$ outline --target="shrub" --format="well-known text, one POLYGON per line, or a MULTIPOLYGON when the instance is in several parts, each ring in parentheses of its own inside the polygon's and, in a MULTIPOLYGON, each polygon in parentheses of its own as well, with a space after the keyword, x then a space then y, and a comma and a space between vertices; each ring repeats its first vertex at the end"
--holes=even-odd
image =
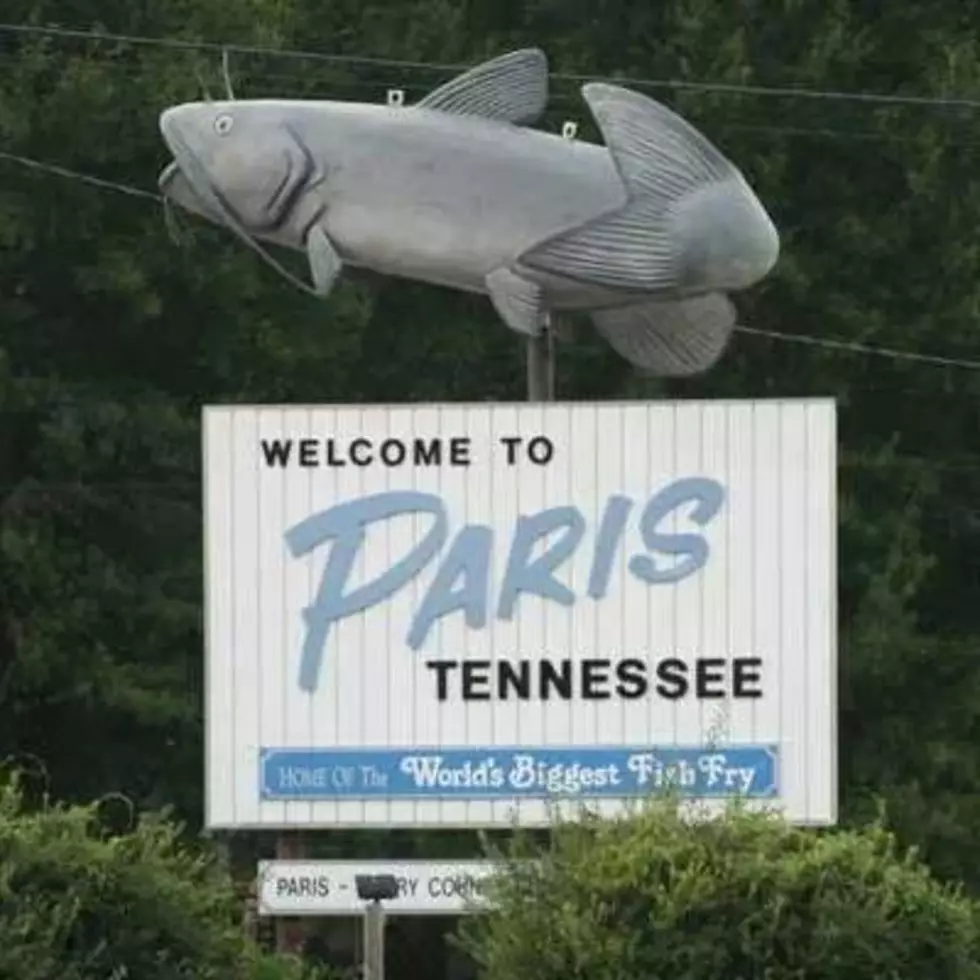
POLYGON ((818 833, 792 827, 776 816, 752 814, 734 807, 723 818, 700 822, 685 821, 675 804, 659 801, 632 816, 613 821, 588 820, 556 825, 548 850, 534 850, 521 838, 505 856, 505 870, 489 886, 495 910, 465 920, 461 939, 487 980, 732 980, 759 976, 771 980, 851 980, 979 978, 975 903, 934 880, 913 854, 898 855, 892 837, 878 827, 859 832, 818 833))
POLYGON ((160 814, 144 817, 129 833, 107 834, 94 806, 26 806, 16 777, 0 785, 0 979, 10 980, 290 980, 310 977, 299 964, 263 954, 245 938, 241 923, 242 908, 229 877, 213 856, 180 844, 179 828, 160 814))

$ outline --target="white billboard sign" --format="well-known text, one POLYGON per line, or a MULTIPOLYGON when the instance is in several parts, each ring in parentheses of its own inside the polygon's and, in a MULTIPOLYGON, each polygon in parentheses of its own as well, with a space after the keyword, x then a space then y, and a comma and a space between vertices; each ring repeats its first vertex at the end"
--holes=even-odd
POLYGON ((482 884, 494 873, 495 864, 487 861, 435 862, 419 861, 268 861, 259 863, 257 893, 259 914, 265 916, 353 916, 362 913, 367 903, 357 896, 356 875, 394 875, 398 886, 398 896, 383 903, 386 914, 399 915, 458 915, 475 911, 485 904, 482 884))
POLYGON ((331 407, 211 407, 204 410, 207 701, 207 824, 212 828, 508 826, 547 824, 552 804, 587 804, 606 813, 667 786, 714 809, 732 796, 779 808, 798 823, 827 824, 836 820, 836 412, 829 400, 331 407))

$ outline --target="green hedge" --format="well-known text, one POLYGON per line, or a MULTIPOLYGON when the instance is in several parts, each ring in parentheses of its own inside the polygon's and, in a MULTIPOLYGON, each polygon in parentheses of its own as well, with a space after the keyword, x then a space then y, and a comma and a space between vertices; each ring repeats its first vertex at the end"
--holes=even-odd
POLYGON ((750 814, 735 807, 724 818, 698 823, 682 819, 676 805, 659 802, 627 820, 557 825, 549 849, 541 853, 520 840, 506 857, 508 869, 490 886, 497 910, 465 921, 462 942, 479 962, 484 980, 809 980, 966 980, 980 977, 977 907, 971 900, 935 881, 913 855, 898 855, 892 838, 879 828, 860 832, 816 832, 791 827, 775 817, 750 814), (523 866, 517 862, 530 856, 538 860, 523 866))
POLYGON ((242 903, 236 898, 230 877, 214 859, 179 844, 179 829, 160 814, 143 818, 131 832, 109 835, 102 826, 97 807, 26 806, 16 777, 0 784, 0 980, 250 980, 296 980, 313 977, 297 964, 264 954, 245 938, 241 923, 242 903))

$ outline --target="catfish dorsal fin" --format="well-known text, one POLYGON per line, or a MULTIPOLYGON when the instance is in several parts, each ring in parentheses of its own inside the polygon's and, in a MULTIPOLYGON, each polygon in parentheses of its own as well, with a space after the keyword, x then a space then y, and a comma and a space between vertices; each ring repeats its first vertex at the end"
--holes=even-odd
POLYGON ((599 126, 628 198, 622 207, 614 212, 546 239, 521 256, 521 262, 530 267, 614 288, 644 291, 674 289, 686 275, 684 226, 677 213, 683 199, 703 200, 705 189, 724 188, 728 195, 751 201, 751 191, 737 168, 698 131, 674 112, 644 95, 614 85, 589 82, 581 90, 599 126))
POLYGON ((695 128, 667 107, 640 93, 605 83, 590 83, 583 86, 582 93, 596 120, 611 155, 628 191, 668 203, 701 186, 728 180, 740 175, 734 165, 695 128))
POLYGON ((511 52, 477 66, 439 87, 417 103, 417 107, 461 115, 473 115, 517 124, 533 122, 541 116, 546 108, 548 95, 548 66, 545 54, 540 49, 530 48, 511 52))

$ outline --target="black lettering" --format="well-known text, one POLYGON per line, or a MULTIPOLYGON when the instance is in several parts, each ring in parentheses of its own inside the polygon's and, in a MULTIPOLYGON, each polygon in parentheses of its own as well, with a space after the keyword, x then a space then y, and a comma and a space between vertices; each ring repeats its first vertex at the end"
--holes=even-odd
POLYGON ((505 436, 500 438, 500 442, 506 447, 506 457, 508 465, 514 465, 516 461, 517 449, 521 442, 521 438, 513 436, 509 437, 505 436))
POLYGON ((371 444, 369 440, 363 438, 353 439, 350 445, 348 454, 352 462, 358 466, 367 466, 372 462, 371 449, 371 444), (364 454, 362 457, 359 452, 360 448, 364 450, 364 454))
POLYGON ((399 466, 404 462, 407 454, 406 446, 401 441, 394 439, 388 439, 381 444, 380 451, 380 458, 386 465, 394 467, 399 466))
POLYGON ((289 884, 289 879, 280 877, 276 879, 276 893, 278 897, 288 892, 289 884))
POLYGON ((528 700, 531 696, 531 666, 529 660, 522 660, 516 664, 502 659, 498 664, 498 695, 501 700, 508 700, 511 688, 518 700, 528 700))
POLYGON ((440 439, 432 439, 427 443, 422 439, 416 439, 414 447, 414 462, 418 465, 433 465, 437 466, 441 465, 442 447, 440 439))
POLYGON ((465 660, 462 666, 462 697, 464 701, 483 700, 489 700, 491 696, 489 688, 489 673, 491 666, 491 661, 479 661, 465 660), (482 689, 482 685, 486 685, 486 690, 482 689))
POLYGON ((448 675, 450 671, 458 668, 458 661, 448 660, 431 660, 426 662, 425 666, 429 669, 435 671, 437 676, 437 699, 444 702, 448 696, 448 675))
POLYGON ((299 465, 305 467, 313 467, 318 465, 317 452, 318 445, 316 440, 307 438, 300 440, 299 447, 299 465))
POLYGON ((321 876, 317 880, 317 896, 323 898, 328 897, 330 893, 329 884, 329 878, 321 876))
POLYGON ((615 690, 620 697, 628 699, 637 699, 646 695, 648 691, 648 681, 646 675, 646 666, 642 661, 635 659, 627 659, 619 662, 616 668, 616 677, 618 681, 615 690))
MULTIPOLYGON (((262 458, 267 467, 285 467, 291 463, 295 446, 297 465, 307 468, 321 466, 344 467, 350 464, 360 467, 368 466, 375 460, 375 447, 370 439, 362 437, 347 441, 331 437, 321 441, 313 438, 293 439, 260 439, 259 445, 262 458)), ((467 437, 454 437, 448 440, 415 438, 409 442, 396 438, 389 438, 379 444, 377 456, 388 467, 399 467, 409 460, 416 466, 440 466, 445 464, 467 467, 471 465, 471 439, 467 437)), ((505 437, 500 440, 507 446, 509 463, 514 464, 521 441, 520 437, 505 437)), ((541 443, 539 439, 535 446, 535 455, 539 458, 549 457, 550 450, 541 443)))
POLYGON ((553 661, 547 660, 540 661, 539 694, 541 699, 548 700, 550 696, 550 689, 554 688, 559 698, 566 700, 573 698, 573 685, 572 660, 566 659, 561 661, 560 674, 553 661))
POLYGON ((734 658, 733 663, 733 697, 749 699, 762 697, 761 682, 761 658, 753 657, 751 658, 734 658))
POLYGON ((529 441, 527 447, 527 455, 532 462, 538 465, 545 465, 550 462, 554 454, 554 445, 550 439, 544 436, 537 436, 529 441))
POLYGON ((657 677, 660 682, 656 687, 657 693, 662 697, 672 700, 683 698, 688 693, 689 683, 687 677, 687 666, 682 660, 675 658, 668 658, 659 663, 656 670, 657 677))
POLYGON ((313 894, 313 882, 308 878, 304 877, 299 880, 299 894, 304 897, 309 896, 313 894))
POLYGON ((338 457, 336 444, 335 440, 331 438, 326 441, 326 465, 333 467, 343 467, 347 465, 345 458, 338 457))
POLYGON ((695 666, 695 689, 696 697, 700 699, 710 699, 723 698, 725 694, 725 677, 724 672, 725 660, 715 658, 697 658, 695 666), (709 686, 713 683, 722 685, 713 689, 709 686))
POLYGON ((605 700, 611 697, 610 691, 604 687, 609 681, 608 672, 611 666, 609 660, 582 659, 581 664, 581 679, 582 685, 581 698, 588 700, 605 700))
POLYGON ((469 466, 471 462, 470 455, 470 450, 471 440, 467 437, 451 438, 450 445, 450 463, 454 466, 469 466))
POLYGON ((293 444, 293 440, 283 440, 275 439, 270 441, 262 439, 261 442, 261 449, 264 456, 266 465, 271 467, 277 465, 284 467, 288 464, 291 454, 293 444))

